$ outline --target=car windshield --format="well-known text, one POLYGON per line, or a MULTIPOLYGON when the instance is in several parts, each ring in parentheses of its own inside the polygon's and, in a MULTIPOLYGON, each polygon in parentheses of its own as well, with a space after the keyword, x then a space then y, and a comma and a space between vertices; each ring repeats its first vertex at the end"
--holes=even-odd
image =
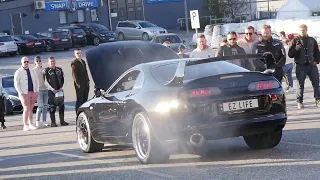
POLYGON ((108 28, 105 27, 105 26, 98 24, 93 24, 89 27, 92 27, 94 30, 99 31, 109 31, 108 28))
MULTIPOLYGON (((201 78, 206 77, 223 74, 241 72, 246 72, 250 70, 248 70, 236 65, 227 62, 221 61, 217 62, 214 62, 195 65, 191 66, 187 66, 185 70, 185 75, 184 80, 188 81, 189 80, 197 79, 201 78)), ((174 62, 170 63, 161 65, 157 65, 151 68, 151 72, 154 78, 161 84, 165 84, 171 80, 173 78, 177 68, 178 62, 174 62)))
POLYGON ((171 43, 182 43, 181 39, 176 35, 170 35, 166 36, 162 36, 156 37, 156 43, 161 43, 161 44, 166 41, 169 41, 171 43))
POLYGON ((9 42, 14 41, 11 36, 0 36, 0 42, 9 42))
POLYGON ((80 28, 75 28, 71 30, 73 31, 72 32, 76 34, 84 34, 84 31, 80 28))
POLYGON ((157 26, 149 22, 139 22, 139 25, 143 28, 153 27, 157 27, 157 26))
POLYGON ((5 77, 7 78, 2 78, 2 86, 3 88, 14 87, 14 78, 12 77, 5 77))
POLYGON ((38 39, 34 36, 30 35, 24 35, 19 37, 23 40, 36 40, 38 39))

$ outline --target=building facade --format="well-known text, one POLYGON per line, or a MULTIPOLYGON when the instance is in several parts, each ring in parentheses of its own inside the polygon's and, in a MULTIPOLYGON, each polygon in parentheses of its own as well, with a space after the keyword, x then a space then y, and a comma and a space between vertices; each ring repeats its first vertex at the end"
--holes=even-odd
MULTIPOLYGON (((179 25, 176 20, 179 18, 184 18, 184 0, 53 0, 0 0, 0 32, 6 32, 10 34, 32 34, 36 32, 43 31, 50 29, 54 29, 60 26, 68 25, 75 22, 88 23, 92 23, 93 22, 102 24, 114 31, 118 21, 125 20, 146 20, 165 28, 170 29, 177 29, 179 25)), ((207 15, 202 0, 186 0, 187 4, 188 16, 190 10, 198 9, 201 17, 207 15)))

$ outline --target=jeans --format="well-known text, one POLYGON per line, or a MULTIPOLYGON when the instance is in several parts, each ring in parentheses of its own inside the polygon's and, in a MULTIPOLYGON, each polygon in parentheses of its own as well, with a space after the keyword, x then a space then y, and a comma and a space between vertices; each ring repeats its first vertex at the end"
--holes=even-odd
POLYGON ((88 99, 89 90, 89 86, 85 87, 83 87, 77 88, 75 85, 75 89, 77 98, 76 103, 75 109, 76 113, 77 111, 81 105, 87 101, 88 99))
POLYGON ((312 84, 314 91, 314 97, 317 101, 318 100, 320 99, 319 84, 319 73, 317 65, 301 65, 297 64, 296 67, 296 73, 298 85, 296 93, 298 103, 303 103, 303 99, 304 87, 306 76, 308 76, 312 84))
POLYGON ((293 63, 289 63, 291 64, 287 64, 283 67, 284 75, 285 73, 287 77, 289 82, 289 86, 292 87, 293 87, 293 82, 292 73, 293 67, 293 63))
POLYGON ((40 121, 40 117, 42 113, 42 121, 45 122, 46 122, 47 113, 48 103, 48 90, 40 90, 39 95, 37 101, 38 109, 37 107, 36 116, 36 121, 40 121))

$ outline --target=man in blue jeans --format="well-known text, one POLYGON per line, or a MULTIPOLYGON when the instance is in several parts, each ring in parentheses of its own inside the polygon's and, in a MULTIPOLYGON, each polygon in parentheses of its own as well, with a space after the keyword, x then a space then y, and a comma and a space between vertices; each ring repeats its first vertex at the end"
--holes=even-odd
POLYGON ((283 41, 286 54, 286 63, 283 68, 284 73, 286 76, 286 78, 285 78, 288 88, 286 92, 292 92, 294 91, 293 84, 292 72, 294 65, 293 67, 294 59, 289 57, 288 55, 289 49, 291 45, 290 40, 288 39, 286 39, 283 41))
POLYGON ((298 108, 300 109, 304 107, 303 103, 303 99, 304 87, 306 76, 308 76, 312 84, 314 91, 314 96, 317 107, 320 107, 320 103, 319 80, 319 73, 318 69, 317 64, 319 64, 320 56, 319 48, 317 43, 315 39, 307 35, 307 25, 303 24, 299 26, 299 36, 292 41, 292 45, 289 50, 289 57, 294 58, 296 65, 296 75, 298 83, 297 93, 296 91, 298 108))

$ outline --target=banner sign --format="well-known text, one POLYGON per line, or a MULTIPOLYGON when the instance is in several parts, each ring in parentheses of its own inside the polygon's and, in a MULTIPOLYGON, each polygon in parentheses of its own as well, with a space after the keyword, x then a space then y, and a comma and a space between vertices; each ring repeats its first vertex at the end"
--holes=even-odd
POLYGON ((95 8, 99 8, 99 4, 98 0, 67 0, 65 1, 56 1, 46 2, 45 5, 45 11, 61 11, 65 10, 74 11, 77 9, 95 8))

